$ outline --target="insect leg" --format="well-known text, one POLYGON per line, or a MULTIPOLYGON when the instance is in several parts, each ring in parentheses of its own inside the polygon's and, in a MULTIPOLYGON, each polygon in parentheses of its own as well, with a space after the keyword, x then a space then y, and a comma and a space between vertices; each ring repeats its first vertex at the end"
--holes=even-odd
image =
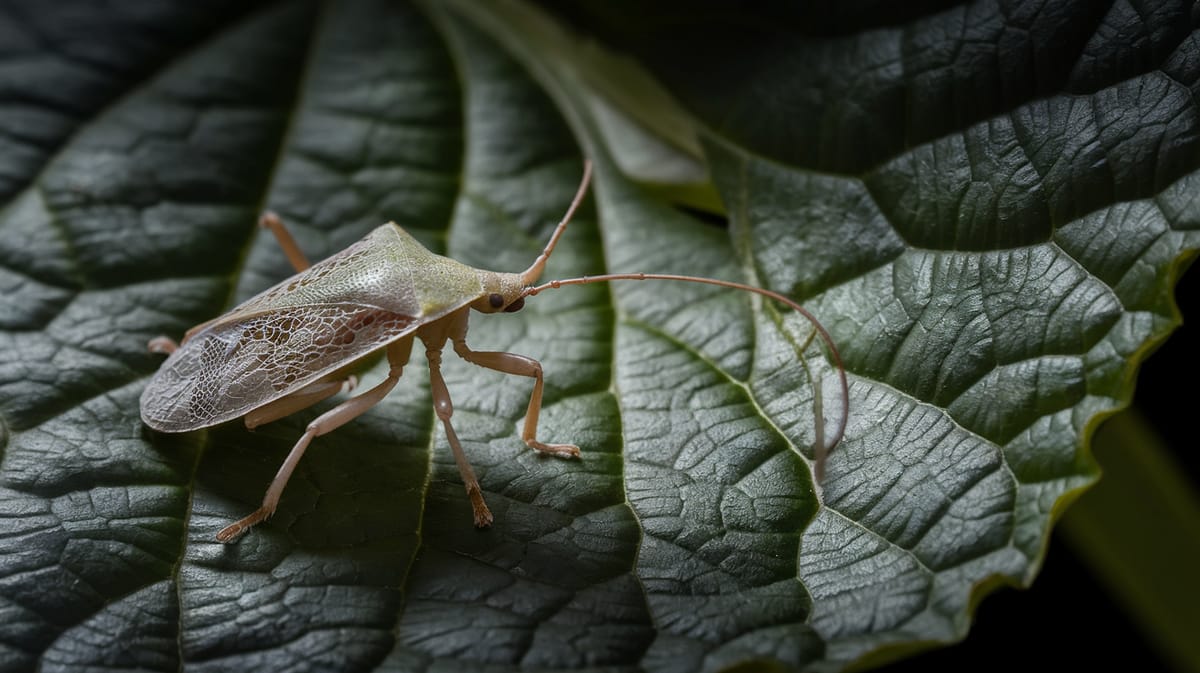
POLYGON ((268 211, 260 215, 259 225, 270 230, 274 235, 286 256, 297 272, 307 270, 311 265, 280 218, 274 212, 268 211))
POLYGON ((283 490, 312 439, 330 432, 364 413, 376 404, 393 389, 400 377, 403 367, 407 362, 413 339, 409 336, 389 346, 387 352, 390 368, 387 378, 379 384, 363 393, 344 402, 322 414, 308 425, 305 432, 293 447, 268 488, 261 505, 255 512, 223 529, 217 534, 216 539, 221 542, 231 542, 251 527, 267 519, 274 513, 283 490))
MULTIPOLYGON (((275 213, 267 211, 259 218, 259 225, 270 230, 275 236, 285 254, 297 272, 307 270, 311 265, 284 224, 275 213)), ((185 333, 181 343, 185 343, 196 334, 222 318, 218 317, 193 326, 185 333)), ((165 344, 158 343, 166 337, 160 337, 151 341, 150 348, 151 352, 168 353, 173 352, 177 346, 168 350, 165 344)))
MULTIPOLYGON (((284 224, 275 213, 269 211, 260 216, 259 224, 273 233, 288 259, 297 272, 307 270, 311 265, 284 224)), ((218 317, 193 326, 185 333, 181 343, 185 343, 196 334, 223 317, 218 317)), ((160 342, 166 337, 160 337, 151 341, 150 348, 151 352, 168 353, 173 352, 178 346, 170 342, 174 347, 168 349, 168 345, 160 342)))
POLYGON ((546 444, 536 439, 537 424, 541 408, 544 384, 542 366, 537 360, 521 355, 504 352, 478 352, 471 350, 465 342, 465 337, 455 337, 453 342, 455 352, 465 360, 471 363, 508 374, 532 377, 535 381, 524 423, 522 438, 528 446, 539 451, 563 457, 579 457, 580 451, 577 446, 569 444, 546 444))
POLYGON ((186 332, 181 342, 178 343, 168 337, 164 336, 156 337, 148 342, 147 346, 149 351, 153 353, 170 354, 177 350, 182 343, 186 343, 194 334, 202 330, 215 321, 213 319, 194 326, 186 332))
POLYGON ((166 336, 159 336, 149 341, 147 347, 150 352, 169 355, 178 349, 179 345, 178 343, 166 336))
POLYGON ((450 421, 453 411, 453 405, 446 385, 440 371, 442 343, 437 343, 435 339, 426 340, 426 354, 429 365, 432 395, 436 414, 443 423, 452 451, 464 483, 473 511, 474 524, 479 528, 490 526, 493 521, 493 516, 483 497, 481 488, 450 421))
POLYGON ((255 409, 244 416, 244 422, 247 428, 253 430, 259 426, 289 415, 313 405, 351 386, 353 377, 336 376, 314 382, 293 393, 255 409))

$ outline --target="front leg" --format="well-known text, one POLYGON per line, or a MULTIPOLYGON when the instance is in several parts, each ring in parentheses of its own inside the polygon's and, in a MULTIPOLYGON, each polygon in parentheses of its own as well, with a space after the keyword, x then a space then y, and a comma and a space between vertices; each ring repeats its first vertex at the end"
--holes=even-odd
POLYGON ((538 451, 566 458, 577 458, 580 454, 579 448, 571 444, 549 444, 541 442, 536 438, 537 428, 542 402, 544 384, 542 366, 537 360, 521 355, 505 352, 478 352, 471 350, 465 341, 465 335, 456 335, 452 342, 456 353, 465 360, 477 365, 509 374, 532 377, 535 381, 524 423, 522 438, 528 446, 538 451))

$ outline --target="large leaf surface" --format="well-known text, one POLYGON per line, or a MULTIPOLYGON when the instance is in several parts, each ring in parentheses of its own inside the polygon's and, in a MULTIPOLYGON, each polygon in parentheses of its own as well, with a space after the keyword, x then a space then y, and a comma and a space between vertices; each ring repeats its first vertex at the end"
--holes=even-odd
POLYGON ((601 139, 584 85, 513 32, 492 38, 453 13, 362 0, 215 11, 199 22, 185 7, 137 14, 13 5, 0 19, 11 46, 1 58, 0 250, 0 671, 137 667, 149 670, 444 670, 492 664, 495 670, 710 670, 756 658, 832 670, 872 652, 961 636, 977 587, 1033 577, 1055 507, 1093 477, 1084 438, 1098 415, 1126 400, 1137 358, 1174 323, 1169 287, 1177 258, 1197 242, 1195 40, 1155 14, 1130 48, 1104 28, 1133 26, 1118 9, 1085 16, 989 12, 986 3, 885 19, 901 29, 833 22, 827 36, 796 30, 785 16, 747 45, 704 30, 665 43, 650 15, 644 32, 625 42, 701 121, 704 154, 733 224, 727 233, 675 208, 621 176, 601 139), (515 316, 477 316, 469 339, 475 349, 520 351, 543 361, 548 389, 540 435, 583 447, 579 462, 540 458, 518 439, 530 383, 446 359, 456 423, 498 522, 478 532, 432 406, 419 352, 394 394, 365 416, 312 444, 273 519, 231 547, 213 542, 215 531, 249 511, 315 410, 248 432, 237 424, 183 436, 154 435, 139 423, 138 395, 160 360, 144 347, 157 334, 177 335, 290 273, 274 241, 252 226, 262 207, 278 210, 314 259, 338 251, 381 222, 393 219, 433 250, 479 267, 519 271, 536 256, 578 182, 584 146, 598 164, 594 195, 552 259, 547 277, 634 270, 682 272, 755 282, 805 301, 833 332, 853 377, 850 426, 819 487, 811 480, 812 394, 822 390, 830 419, 839 408, 828 363, 815 349, 796 356, 808 326, 776 307, 714 287, 644 283, 546 292, 515 316), (1002 58, 967 58, 978 45, 999 44, 1033 60, 1024 67, 987 69, 1002 58), (994 72, 999 98, 968 89, 980 72, 994 72))

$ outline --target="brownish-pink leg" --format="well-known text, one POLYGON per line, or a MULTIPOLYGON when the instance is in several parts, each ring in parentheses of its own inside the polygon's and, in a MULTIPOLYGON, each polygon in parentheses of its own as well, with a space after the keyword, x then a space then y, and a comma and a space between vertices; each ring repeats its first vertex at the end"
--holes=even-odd
POLYGON ((298 273, 307 269, 312 265, 296 243, 293 237, 279 217, 270 210, 260 215, 259 224, 273 233, 287 258, 298 273))
POLYGON ((364 413, 385 397, 394 387, 399 379, 411 349, 412 335, 388 347, 387 355, 391 367, 385 380, 369 390, 342 403, 321 415, 307 426, 306 430, 287 456, 267 490, 260 507, 251 514, 221 530, 216 537, 218 541, 226 543, 234 540, 243 534, 251 527, 267 519, 274 513, 281 495, 295 468, 312 439, 332 431, 364 413))
MULTIPOLYGON (((268 211, 259 217, 259 225, 271 231, 291 264, 297 272, 304 271, 312 265, 300 249, 295 240, 282 221, 275 213, 268 211)), ((148 347, 151 352, 169 354, 177 350, 179 344, 166 337, 157 337, 149 342, 148 347)), ((203 330, 220 318, 219 317, 196 325, 186 331, 180 343, 185 343, 197 333, 203 330)))
POLYGON ((504 352, 477 352, 470 349, 464 339, 454 339, 454 351, 466 361, 491 369, 509 374, 532 377, 535 381, 526 415, 522 433, 522 438, 528 446, 539 451, 562 457, 573 458, 580 456, 580 448, 571 444, 548 444, 537 440, 536 435, 543 394, 543 371, 539 362, 526 356, 504 352))
POLYGON ((357 384, 357 376, 349 376, 316 381, 293 393, 251 411, 243 418, 245 426, 252 430, 262 425, 287 416, 309 407, 340 392, 353 390, 357 384))
POLYGON ((169 355, 177 350, 179 346, 178 343, 166 336, 160 336, 152 339, 148 342, 147 347, 150 352, 169 355))
POLYGON ((440 371, 441 359, 441 343, 437 343, 433 348, 429 345, 437 340, 430 340, 426 342, 426 354, 430 370, 431 390, 436 414, 443 423, 445 431, 472 507, 474 524, 480 528, 490 526, 493 521, 493 516, 483 497, 480 485, 455 432, 451 423, 453 405, 446 385, 440 371))

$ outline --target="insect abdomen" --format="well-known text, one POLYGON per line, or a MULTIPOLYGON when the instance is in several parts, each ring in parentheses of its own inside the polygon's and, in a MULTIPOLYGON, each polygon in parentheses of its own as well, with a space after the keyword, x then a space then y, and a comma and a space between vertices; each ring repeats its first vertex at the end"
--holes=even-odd
POLYGON ((171 355, 143 392, 141 403, 143 422, 158 431, 179 432, 203 428, 241 417, 253 409, 287 395, 350 364, 413 331, 417 325, 415 318, 361 305, 335 304, 331 305, 290 307, 222 322, 199 333, 171 355))
POLYGON ((355 244, 251 298, 197 333, 170 356, 144 391, 141 400, 143 422, 159 431, 178 432, 199 429, 234 419, 328 375, 478 298, 483 291, 478 271, 453 260, 432 253, 394 223, 379 226, 355 244))

